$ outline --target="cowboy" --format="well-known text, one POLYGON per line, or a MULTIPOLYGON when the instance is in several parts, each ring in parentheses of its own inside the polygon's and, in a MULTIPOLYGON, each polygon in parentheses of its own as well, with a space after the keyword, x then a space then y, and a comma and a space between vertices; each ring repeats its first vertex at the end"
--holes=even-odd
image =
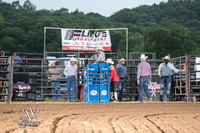
POLYGON ((161 86, 160 87, 160 99, 158 100, 163 101, 163 93, 166 86, 166 89, 164 101, 168 101, 170 92, 171 90, 172 73, 173 70, 176 73, 180 72, 180 70, 175 68, 175 66, 174 65, 170 63, 170 59, 169 56, 166 56, 162 58, 164 61, 164 63, 162 63, 159 65, 158 74, 160 77, 161 78, 160 81, 161 86))
MULTIPOLYGON (((17 65, 21 65, 22 61, 20 57, 18 56, 16 51, 15 50, 11 52, 13 58, 14 64, 14 66, 17 65)), ((16 72, 20 69, 18 67, 14 67, 14 68, 13 71, 16 72)))
POLYGON ((116 66, 116 72, 118 76, 119 80, 118 88, 119 90, 118 94, 119 92, 118 97, 119 101, 122 101, 123 97, 122 96, 124 86, 124 82, 127 77, 128 81, 130 81, 127 71, 127 69, 125 65, 126 61, 124 58, 121 58, 118 62, 118 64, 116 66))
POLYGON ((56 88, 52 88, 53 99, 55 100, 60 99, 60 96, 56 96, 55 94, 61 94, 60 85, 60 80, 59 82, 60 74, 61 73, 63 72, 63 68, 57 68, 55 65, 55 61, 51 61, 49 64, 50 69, 48 71, 49 77, 50 75, 51 83, 51 87, 55 87, 56 88))
POLYGON ((139 103, 143 102, 142 97, 142 90, 144 87, 144 90, 148 99, 150 100, 148 101, 152 101, 152 99, 150 93, 148 89, 148 84, 150 83, 151 79, 151 68, 150 64, 146 62, 146 59, 149 57, 144 55, 146 54, 141 54, 140 59, 141 62, 138 65, 137 77, 137 81, 138 87, 137 86, 138 94, 138 102, 141 102, 139 103))
POLYGON ((107 64, 109 64, 110 76, 110 81, 111 85, 110 83, 111 93, 110 92, 111 96, 111 100, 114 100, 112 99, 113 93, 115 98, 114 101, 117 102, 118 100, 118 93, 117 95, 118 87, 118 80, 119 82, 117 74, 113 65, 115 63, 111 60, 113 59, 108 58, 106 61, 107 64))
POLYGON ((73 56, 70 60, 70 64, 68 66, 67 64, 64 70, 64 74, 66 75, 67 79, 67 90, 68 100, 70 103, 71 99, 71 95, 70 91, 72 86, 73 92, 73 102, 76 102, 76 88, 77 72, 77 67, 76 63, 77 61, 73 56))
POLYGON ((91 60, 96 60, 94 61, 95 65, 97 63, 104 63, 105 61, 105 53, 103 52, 104 50, 102 46, 98 46, 96 50, 97 50, 97 53, 90 57, 91 60))

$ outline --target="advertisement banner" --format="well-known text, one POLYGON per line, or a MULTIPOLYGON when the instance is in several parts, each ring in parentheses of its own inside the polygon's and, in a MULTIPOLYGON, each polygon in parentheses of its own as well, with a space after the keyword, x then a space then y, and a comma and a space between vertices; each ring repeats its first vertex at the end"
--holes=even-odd
POLYGON ((111 50, 111 42, 109 30, 100 31, 88 30, 84 29, 80 30, 72 29, 61 29, 62 43, 62 49, 64 50, 68 50, 85 51, 96 51, 96 49, 98 46, 102 46, 106 52, 111 50))

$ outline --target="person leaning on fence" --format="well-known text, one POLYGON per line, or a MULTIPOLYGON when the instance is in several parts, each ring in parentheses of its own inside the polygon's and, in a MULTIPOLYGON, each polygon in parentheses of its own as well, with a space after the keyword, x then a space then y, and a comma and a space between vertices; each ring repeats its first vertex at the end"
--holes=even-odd
POLYGON ((51 87, 55 87, 56 88, 52 88, 52 91, 53 99, 56 100, 60 99, 60 96, 56 96, 57 93, 58 95, 61 94, 60 85, 60 80, 59 82, 60 74, 61 73, 63 72, 63 68, 57 68, 55 65, 55 61, 51 61, 49 64, 50 69, 48 71, 49 77, 50 75, 51 83, 51 87))
MULTIPOLYGON (((14 50, 15 51, 11 51, 12 57, 13 57, 14 65, 15 66, 17 65, 21 65, 22 61, 20 57, 18 56, 16 51, 14 50)), ((15 67, 14 68, 13 71, 16 72, 17 72, 19 68, 15 67)))
POLYGON ((67 79, 67 95, 69 103, 71 100, 71 86, 73 90, 73 102, 77 101, 76 100, 76 88, 77 72, 77 67, 76 63, 77 61, 73 56, 70 60, 70 64, 66 66, 65 65, 64 74, 66 75, 67 79))
POLYGON ((122 101, 123 99, 122 95, 124 86, 124 82, 127 77, 128 81, 130 81, 127 71, 127 69, 125 65, 126 61, 124 58, 121 58, 118 62, 118 64, 116 66, 116 72, 117 74, 119 79, 118 88, 119 89, 118 96, 119 101, 122 101))
POLYGON ((113 65, 115 63, 111 60, 113 59, 108 58, 106 61, 107 64, 109 64, 110 76, 110 84, 111 94, 110 92, 111 96, 111 100, 113 100, 112 95, 113 97, 113 92, 114 94, 115 99, 114 100, 115 102, 118 101, 118 97, 117 93, 118 89, 118 80, 119 82, 117 74, 113 65))
POLYGON ((143 54, 141 54, 140 58, 141 62, 138 65, 137 77, 137 81, 138 87, 137 86, 138 94, 138 102, 143 102, 142 97, 142 90, 144 87, 144 90, 148 99, 150 100, 148 101, 152 101, 152 99, 150 93, 148 89, 148 84, 150 83, 151 79, 151 68, 150 64, 146 62, 146 60, 148 57, 143 54))
POLYGON ((97 53, 96 53, 90 57, 90 60, 94 60, 95 61, 91 61, 94 62, 95 64, 98 63, 105 63, 105 53, 103 52, 104 50, 102 46, 98 46, 97 49, 97 53))
POLYGON ((166 88, 166 89, 164 101, 168 101, 169 100, 169 96, 171 89, 172 73, 173 70, 176 73, 180 72, 180 70, 175 68, 175 66, 174 65, 170 63, 170 59, 169 56, 166 56, 162 58, 164 61, 164 63, 161 63, 159 66, 158 73, 161 79, 160 80, 160 85, 161 83, 160 90, 160 96, 159 100, 162 101, 163 101, 163 97, 165 86, 166 88))

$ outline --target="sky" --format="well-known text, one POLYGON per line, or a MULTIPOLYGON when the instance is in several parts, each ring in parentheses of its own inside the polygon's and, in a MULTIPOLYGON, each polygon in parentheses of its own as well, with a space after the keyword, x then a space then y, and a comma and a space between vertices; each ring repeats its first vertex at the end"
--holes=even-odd
MULTIPOLYGON (((32 3, 37 6, 37 10, 43 9, 47 9, 49 10, 53 9, 54 10, 58 10, 63 7, 69 9, 69 12, 72 12, 78 9, 83 12, 86 13, 92 12, 101 14, 102 15, 107 17, 120 10, 124 8, 129 8, 131 9, 137 7, 141 5, 153 5, 154 3, 158 4, 161 2, 166 2, 169 0, 28 0, 32 3)), ((17 0, 1 0, 4 2, 11 3, 17 0)), ((20 1, 20 5, 23 5, 24 1, 27 1, 25 0, 18 0, 20 1)))

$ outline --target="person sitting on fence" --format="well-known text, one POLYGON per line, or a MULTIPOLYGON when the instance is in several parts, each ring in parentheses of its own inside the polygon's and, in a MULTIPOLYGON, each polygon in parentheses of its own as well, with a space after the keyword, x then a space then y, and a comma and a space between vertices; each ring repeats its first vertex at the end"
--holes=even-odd
POLYGON ((146 62, 146 60, 148 57, 143 54, 141 54, 140 58, 141 62, 138 65, 137 77, 137 81, 138 87, 137 86, 138 94, 138 102, 143 102, 142 97, 142 90, 144 86, 144 90, 148 99, 150 100, 148 101, 152 101, 152 99, 150 93, 148 89, 148 84, 150 83, 151 79, 151 68, 150 64, 146 62))
POLYGON ((90 60, 93 60, 91 62, 96 64, 97 63, 105 63, 105 53, 103 52, 104 50, 102 46, 98 46, 97 49, 97 53, 96 53, 90 57, 90 60))
POLYGON ((73 93, 73 102, 76 102, 76 88, 77 72, 77 67, 76 63, 77 61, 73 56, 70 60, 70 64, 66 66, 65 65, 64 74, 66 75, 67 79, 67 92, 68 100, 70 103, 71 99, 71 87, 72 85, 73 93))
POLYGON ((59 82, 60 74, 61 73, 63 72, 63 68, 57 68, 55 65, 55 61, 51 61, 49 64, 50 69, 48 71, 49 77, 50 75, 51 83, 51 87, 53 87, 52 90, 53 99, 56 100, 60 99, 60 96, 56 96, 57 93, 58 95, 61 94, 60 85, 60 80, 59 82))
POLYGON ((118 62, 118 64, 116 66, 116 72, 118 76, 119 79, 118 88, 119 89, 118 96, 119 101, 122 101, 123 99, 122 95, 124 86, 125 79, 129 79, 127 80, 130 81, 130 79, 128 75, 126 65, 125 67, 126 60, 123 58, 121 58, 118 62))
POLYGON ((111 91, 110 96, 111 94, 111 100, 113 100, 112 95, 113 97, 113 92, 114 94, 115 99, 114 100, 115 102, 118 101, 118 93, 117 95, 118 87, 118 80, 119 82, 117 74, 113 65, 115 63, 111 60, 113 59, 108 58, 106 61, 107 64, 109 64, 110 74, 110 87, 111 91))
MULTIPOLYGON (((20 57, 18 56, 16 51, 14 50, 15 51, 11 51, 12 57, 13 57, 14 65, 14 66, 19 65, 21 65, 22 61, 20 57)), ((17 72, 19 68, 18 67, 14 67, 13 70, 15 72, 17 72)))
POLYGON ((161 78, 160 81, 161 86, 160 87, 160 96, 159 100, 162 101, 163 101, 163 95, 165 87, 166 87, 166 89, 164 101, 168 101, 169 99, 169 97, 171 89, 172 74, 172 70, 177 73, 181 71, 180 70, 175 68, 175 66, 174 65, 170 63, 170 59, 169 56, 166 56, 162 58, 164 61, 164 63, 162 63, 159 65, 158 74, 160 77, 161 78))

